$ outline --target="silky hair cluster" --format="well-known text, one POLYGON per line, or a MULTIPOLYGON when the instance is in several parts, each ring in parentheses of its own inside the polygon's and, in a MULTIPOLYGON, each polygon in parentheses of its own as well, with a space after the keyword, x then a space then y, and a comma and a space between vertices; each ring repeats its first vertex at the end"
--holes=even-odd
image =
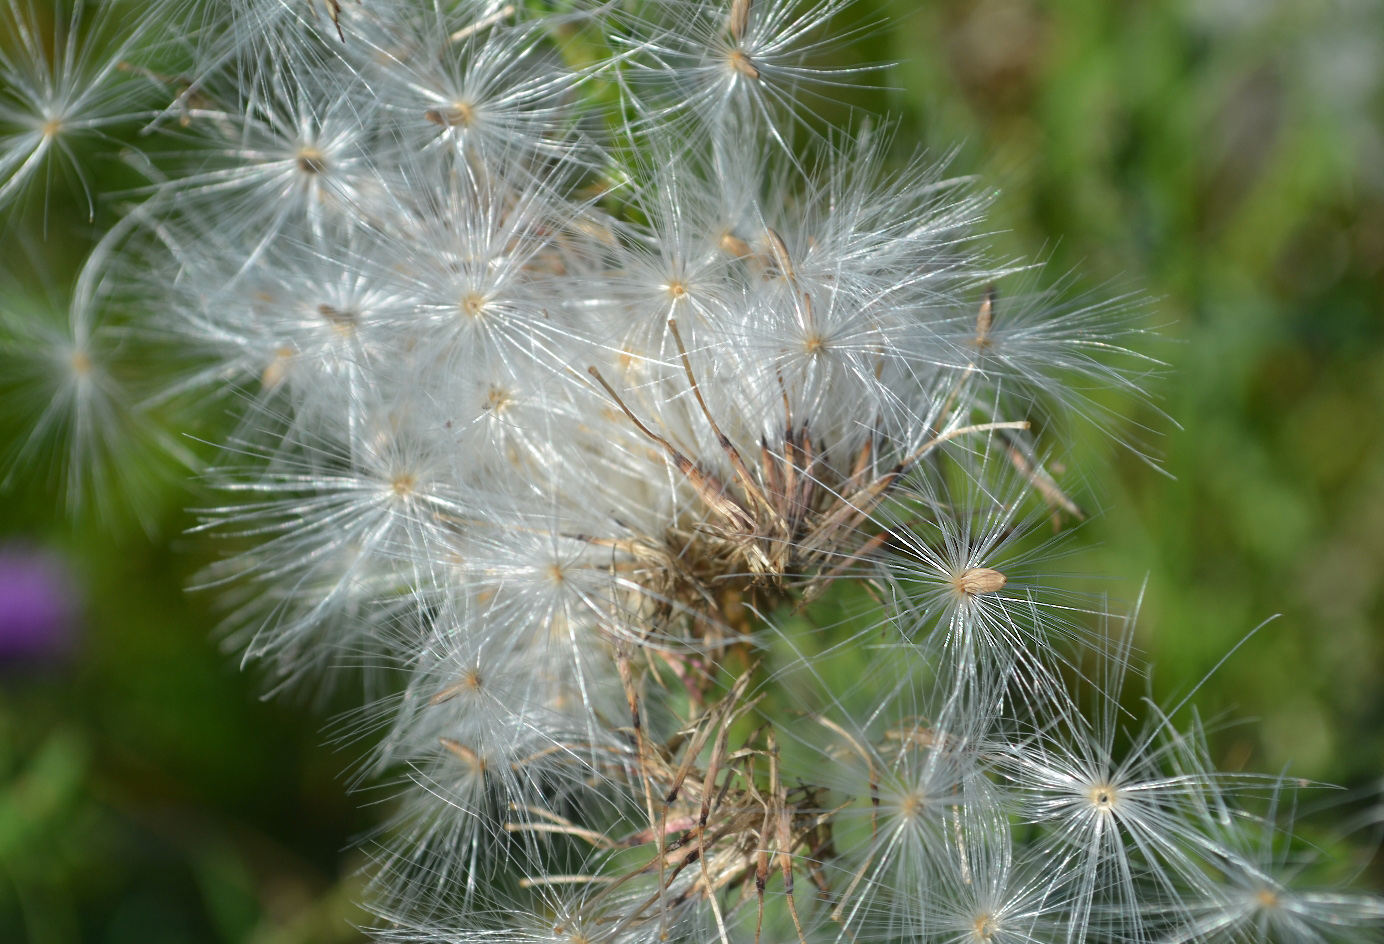
POLYGON ((180 423, 210 403, 233 418, 205 479, 221 497, 199 510, 200 530, 229 549, 200 581, 227 603, 224 638, 278 688, 360 683, 363 706, 349 723, 369 740, 357 777, 397 793, 393 820, 367 840, 373 932, 382 942, 1111 942, 1320 944, 1380 939, 1384 901, 1327 880, 1325 855, 1293 838, 1292 779, 1217 772, 1194 711, 1131 698, 1125 681, 1142 675, 1127 613, 1052 576, 1065 529, 1086 515, 1053 459, 1075 427, 1120 436, 1108 392, 1138 397, 1158 364, 1143 351, 1141 303, 1045 290, 1035 264, 992 256, 983 242, 988 193, 923 156, 908 159, 877 121, 827 128, 818 106, 862 76, 833 62, 845 0, 656 0, 523 4, 489 0, 161 0, 137 5, 63 0, 47 20, 30 0, 6 0, 0 14, 0 198, 7 214, 34 213, 65 180, 106 227, 63 306, 10 304, 3 316, 7 406, 29 422, 9 474, 54 474, 79 512, 96 482, 117 479, 133 504, 147 488, 128 456, 151 452, 195 466, 180 423), (102 196, 90 159, 105 148, 139 183, 102 196))

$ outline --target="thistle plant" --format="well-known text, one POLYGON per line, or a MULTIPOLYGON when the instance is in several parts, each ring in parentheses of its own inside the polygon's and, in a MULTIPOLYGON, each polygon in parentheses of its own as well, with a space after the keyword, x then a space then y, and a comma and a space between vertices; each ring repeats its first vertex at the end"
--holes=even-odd
POLYGON ((61 469, 73 505, 134 438, 191 464, 177 418, 210 402, 235 417, 205 478, 221 497, 200 509, 200 530, 234 548, 201 582, 228 600, 225 639, 281 687, 319 686, 366 669, 358 727, 373 736, 358 779, 397 793, 394 821, 366 842, 380 941, 1311 942, 1378 940, 1384 900, 1316 877, 1330 870, 1292 836, 1291 779, 1217 772, 1189 704, 1133 706, 1125 680, 1145 674, 1130 641, 1134 617, 1048 574, 1066 528, 1085 516, 1052 460, 1074 428, 1116 433, 1103 393, 1138 395, 1159 365, 1142 349, 1140 304, 1127 298, 1071 301, 1034 288, 1036 266, 986 252, 984 190, 921 157, 898 159, 899 142, 872 122, 827 129, 814 106, 861 76, 826 64, 841 0, 664 0, 532 7, 484 0, 262 0, 58 5, 55 26, 22 0, 8 0, 0 59, 4 90, 0 194, 17 220, 69 174, 105 227, 53 329, 13 307, 4 313, 13 409, 36 403, 13 475, 61 469), (107 143, 142 182, 106 197, 92 194, 77 136, 107 143))

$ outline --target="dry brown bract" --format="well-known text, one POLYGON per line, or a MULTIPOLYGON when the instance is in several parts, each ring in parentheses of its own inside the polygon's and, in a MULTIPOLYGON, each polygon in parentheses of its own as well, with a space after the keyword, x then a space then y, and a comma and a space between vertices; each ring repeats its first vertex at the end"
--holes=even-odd
MULTIPOLYGON (((828 583, 877 550, 889 537, 887 531, 872 527, 872 516, 907 469, 933 450, 956 437, 993 430, 1027 428, 1027 422, 999 422, 947 427, 948 417, 938 419, 939 433, 881 474, 878 470, 873 439, 865 440, 845 477, 835 474, 818 449, 806 422, 795 423, 784 396, 785 423, 782 441, 775 448, 761 439, 758 465, 752 468, 721 428, 704 399, 675 320, 667 322, 675 340, 688 384, 733 473, 730 487, 641 420, 594 365, 587 370, 640 432, 662 448, 711 514, 709 520, 690 527, 673 526, 664 537, 665 547, 627 547, 636 558, 658 563, 646 569, 650 595, 678 612, 699 614, 729 626, 719 602, 728 587, 779 596, 795 591, 806 601, 816 596, 828 583)), ((779 240, 780 263, 788 273, 792 269, 779 240)))
POLYGON ((805 786, 790 788, 781 777, 777 742, 772 728, 760 728, 740 749, 729 750, 730 728, 752 711, 759 699, 745 696, 754 669, 744 672, 724 697, 666 743, 654 744, 644 735, 633 678, 626 660, 621 660, 622 674, 635 723, 637 766, 648 827, 626 836, 609 836, 565 822, 544 811, 532 810, 543 822, 509 824, 509 830, 568 834, 608 851, 654 845, 653 853, 642 865, 618 875, 548 876, 527 878, 528 885, 586 881, 603 886, 585 905, 596 910, 604 899, 639 877, 657 876, 657 886, 646 898, 623 910, 620 926, 657 921, 666 940, 669 920, 688 903, 700 900, 710 905, 722 942, 730 941, 721 902, 746 903, 752 891, 757 900, 756 942, 762 929, 765 891, 774 871, 782 874, 787 905, 801 942, 804 938, 794 893, 794 871, 804 869, 825 898, 832 893, 817 863, 832 856, 831 812, 820 809, 819 791, 805 786), (699 762, 709 743, 711 750, 703 768, 699 762), (767 766, 767 777, 756 772, 757 762, 767 766))

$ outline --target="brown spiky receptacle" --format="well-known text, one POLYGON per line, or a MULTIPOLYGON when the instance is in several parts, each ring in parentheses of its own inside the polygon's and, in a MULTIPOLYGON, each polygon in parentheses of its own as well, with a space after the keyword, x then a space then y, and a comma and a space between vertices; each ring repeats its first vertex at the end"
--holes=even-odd
POLYGON ((669 574, 704 584, 700 599, 716 598, 718 582, 737 577, 751 587, 781 592, 796 591, 810 599, 852 564, 860 561, 887 540, 887 531, 869 529, 872 517, 908 469, 945 443, 967 435, 1003 430, 1026 430, 1026 420, 949 426, 945 415, 936 424, 942 429, 882 474, 870 475, 876 447, 870 438, 862 445, 846 478, 833 478, 829 464, 820 461, 807 421, 795 424, 785 399, 783 435, 777 450, 762 440, 758 468, 752 469, 720 427, 702 395, 675 320, 668 321, 689 386, 732 471, 733 490, 642 421, 594 365, 587 369, 615 404, 640 432, 661 447, 717 521, 689 530, 673 526, 665 539, 675 546, 649 550, 645 556, 666 561, 697 561, 708 575, 672 563, 669 574))

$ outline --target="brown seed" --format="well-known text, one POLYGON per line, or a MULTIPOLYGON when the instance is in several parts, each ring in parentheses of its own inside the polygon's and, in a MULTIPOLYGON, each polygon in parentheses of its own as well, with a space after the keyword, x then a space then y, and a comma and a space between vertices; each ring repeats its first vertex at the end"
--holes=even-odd
MULTIPOLYGON (((444 703, 461 694, 479 692, 483 687, 483 679, 478 669, 472 668, 465 671, 459 680, 436 694, 429 700, 429 704, 434 706, 444 703)), ((446 746, 446 738, 443 745, 446 746)))
POLYGON ((312 147, 305 147, 297 154, 297 164, 300 171, 305 174, 318 175, 324 174, 329 170, 325 157, 321 151, 312 147))
POLYGON ((338 309, 326 304, 318 305, 318 312, 330 325, 347 334, 355 328, 357 320, 356 314, 350 311, 338 309))
POLYGON ((475 751, 455 740, 448 738, 439 738, 441 746, 472 769, 476 773, 484 773, 486 769, 486 762, 475 751))
POLYGON ((475 107, 465 102, 456 102, 446 109, 429 109, 424 112, 424 118, 431 123, 446 127, 457 127, 466 128, 473 124, 476 118, 475 107))
POLYGON ((340 0, 326 0, 326 5, 329 16, 338 34, 340 41, 344 42, 344 33, 340 21, 341 8, 340 4, 340 0))
POLYGON ((998 592, 1007 584, 1007 578, 1002 572, 989 568, 972 568, 955 577, 955 584, 959 593, 969 597, 998 592))
POLYGON ((262 387, 267 390, 277 387, 286 377, 295 352, 292 348, 282 347, 275 351, 275 358, 264 367, 261 379, 262 387))
POLYGON ((765 236, 769 261, 771 263, 770 274, 784 277, 791 280, 795 277, 792 261, 785 243, 780 235, 771 227, 766 227, 765 236))
POLYGON ((502 411, 511 404, 514 398, 512 393, 502 386, 492 385, 488 389, 487 398, 482 408, 486 412, 493 412, 497 413, 502 411))
POLYGON ((760 78, 760 72, 747 54, 737 49, 727 54, 727 62, 732 70, 748 79, 756 79, 760 78))
POLYGON ((991 332, 993 325, 995 304, 997 300, 997 289, 992 285, 987 287, 977 316, 975 344, 979 347, 988 347, 991 343, 991 332))
POLYGON ((487 302, 485 296, 478 292, 469 292, 462 300, 460 307, 465 314, 471 317, 479 317, 485 309, 487 302))
POLYGON ((751 5, 750 0, 733 0, 729 20, 729 31, 732 39, 739 44, 747 30, 751 5))
POLYGON ((728 232, 722 235, 720 242, 721 249, 741 259, 749 256, 754 252, 749 244, 744 240, 728 232))
POLYGON ((1117 789, 1114 785, 1106 783, 1094 785, 1089 791, 1089 798, 1092 805, 1101 812, 1109 812, 1119 803, 1119 794, 1117 789))

